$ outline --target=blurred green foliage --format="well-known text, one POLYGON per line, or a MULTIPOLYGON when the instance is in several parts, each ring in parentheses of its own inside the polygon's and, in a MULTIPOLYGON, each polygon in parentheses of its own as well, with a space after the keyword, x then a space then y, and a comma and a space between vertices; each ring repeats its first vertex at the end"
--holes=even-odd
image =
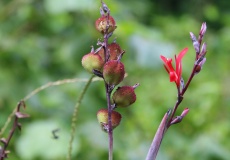
MULTIPOLYGON (((190 108, 190 112, 182 122, 170 128, 163 142, 157 159, 172 160, 184 159, 189 160, 224 160, 230 157, 229 149, 230 145, 229 137, 230 133, 230 82, 229 66, 230 22, 229 1, 199 0, 192 1, 174 0, 153 1, 149 0, 105 0, 117 23, 118 27, 114 34, 113 38, 117 37, 117 41, 126 52, 123 59, 128 76, 121 85, 133 85, 138 81, 141 85, 136 89, 137 95, 137 102, 127 109, 119 109, 123 116, 121 124, 114 132, 114 158, 121 160, 137 160, 144 159, 156 130, 165 112, 174 105, 176 98, 175 84, 170 83, 159 56, 161 54, 172 57, 185 47, 189 47, 189 51, 183 61, 183 78, 187 79, 191 70, 195 53, 190 39, 189 32, 198 33, 202 22, 207 21, 208 30, 204 39, 208 47, 207 60, 201 73, 196 76, 186 94, 183 102, 178 111, 178 116, 185 106, 190 108)), ((90 46, 96 46, 97 39, 103 37, 94 29, 94 22, 99 16, 100 1, 86 0, 1 0, 0 6, 0 126, 3 126, 7 118, 15 107, 18 101, 36 88, 48 82, 68 78, 86 78, 91 76, 81 67, 81 57, 91 50, 90 46)), ((84 83, 74 83, 49 88, 32 97, 26 102, 27 106, 26 113, 30 114, 30 118, 22 121, 22 133, 16 132, 10 144, 10 159, 37 160, 62 160, 66 157, 70 132, 71 118, 74 106, 84 83), (57 128, 61 129, 58 133, 59 139, 52 139, 52 130, 57 128)), ((92 159, 96 160, 107 159, 108 141, 107 135, 101 131, 96 119, 96 112, 101 108, 106 107, 104 83, 98 81, 92 83, 79 109, 74 150, 74 159, 92 159)), ((9 126, 4 135, 8 134, 9 126)))

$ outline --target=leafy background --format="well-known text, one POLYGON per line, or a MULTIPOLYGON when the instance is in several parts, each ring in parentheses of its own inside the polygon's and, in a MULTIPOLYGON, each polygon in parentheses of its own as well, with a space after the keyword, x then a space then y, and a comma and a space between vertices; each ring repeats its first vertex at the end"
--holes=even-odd
MULTIPOLYGON (((176 92, 174 84, 169 82, 168 76, 165 71, 159 58, 160 54, 172 57, 185 47, 189 47, 189 52, 183 60, 183 76, 185 80, 189 76, 195 55, 189 35, 191 31, 197 35, 202 22, 207 22, 208 30, 204 39, 208 46, 207 60, 201 73, 196 76, 186 94, 183 102, 178 111, 178 116, 185 106, 190 108, 190 112, 183 122, 170 128, 163 142, 157 159, 172 160, 182 159, 193 160, 215 160, 228 159, 230 155, 229 151, 230 119, 229 63, 230 23, 229 1, 199 0, 192 1, 174 0, 153 1, 149 0, 105 0, 117 23, 118 27, 113 36, 126 52, 123 59, 128 76, 121 85, 132 85, 138 82, 142 85, 136 89, 137 102, 133 105, 126 109, 119 109, 123 116, 121 124, 114 132, 114 159, 128 160, 137 160, 144 159, 161 118, 168 109, 172 107, 176 100, 176 92)), ((1 0, 0 5, 0 82, 1 86, 0 93, 0 126, 3 126, 7 118, 15 107, 18 101, 24 97, 34 89, 49 82, 67 78, 87 78, 91 76, 81 67, 81 57, 90 51, 92 45, 96 47, 97 39, 103 37, 94 29, 94 22, 99 16, 100 1, 88 0, 1 0)), ((70 133, 70 126, 73 109, 84 83, 72 83, 48 88, 26 101, 27 106, 26 113, 30 114, 30 119, 22 120, 23 128, 22 133, 16 132, 10 144, 10 159, 27 160, 62 160, 66 157, 70 133), (60 128, 58 140, 52 139, 52 130, 60 128)), ((78 111, 78 118, 74 146, 74 159, 92 159, 96 160, 107 159, 108 142, 106 134, 101 131, 96 119, 96 111, 106 106, 104 84, 100 81, 92 83, 78 111)))

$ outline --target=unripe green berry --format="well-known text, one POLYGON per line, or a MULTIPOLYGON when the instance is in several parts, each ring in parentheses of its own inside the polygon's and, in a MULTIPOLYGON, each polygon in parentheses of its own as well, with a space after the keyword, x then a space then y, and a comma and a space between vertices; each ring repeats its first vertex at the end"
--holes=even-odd
POLYGON ((101 55, 95 54, 94 52, 90 52, 92 53, 89 53, 83 56, 82 61, 82 65, 88 72, 93 73, 93 69, 101 71, 103 67, 104 63, 103 59, 99 56, 101 55))
POLYGON ((123 63, 118 60, 111 60, 109 61, 104 64, 103 71, 103 76, 106 83, 110 85, 116 85, 118 84, 124 79, 125 71, 123 63))
POLYGON ((108 32, 107 33, 109 33, 113 32, 116 28, 116 23, 113 17, 111 16, 108 17, 103 15, 103 16, 97 19, 95 23, 95 26, 97 30, 103 34, 105 34, 106 32, 107 26, 107 22, 109 22, 108 32))
POLYGON ((112 96, 113 102, 114 102, 116 107, 127 107, 132 104, 136 101, 136 95, 134 91, 134 89, 140 84, 137 84, 133 86, 126 86, 118 87, 116 91, 114 92, 112 96))
MULTIPOLYGON (((108 109, 100 109, 97 113, 97 117, 98 121, 100 124, 103 131, 108 132, 108 109)), ((121 114, 115 111, 112 111, 111 115, 112 129, 116 128, 120 123, 122 117, 121 114)))

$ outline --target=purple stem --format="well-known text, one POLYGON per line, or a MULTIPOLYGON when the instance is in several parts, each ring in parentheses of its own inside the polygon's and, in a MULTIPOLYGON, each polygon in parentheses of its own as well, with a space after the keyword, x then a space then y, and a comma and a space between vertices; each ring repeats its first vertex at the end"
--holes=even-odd
POLYGON ((112 113, 112 109, 110 97, 111 95, 110 87, 109 85, 105 83, 106 89, 106 97, 107 101, 108 113, 108 130, 109 146, 109 160, 112 160, 113 158, 113 137, 112 122, 111 117, 112 113))
POLYGON ((172 120, 175 115, 176 111, 180 104, 183 100, 183 97, 189 86, 195 74, 195 70, 197 66, 198 65, 194 65, 193 69, 187 82, 185 86, 182 90, 181 92, 179 88, 177 88, 178 90, 178 98, 176 103, 174 107, 173 108, 172 113, 168 122, 167 127, 168 129, 171 125, 170 124, 172 120))
POLYGON ((146 160, 155 160, 156 157, 161 144, 162 140, 167 129, 167 121, 170 113, 170 109, 164 116, 159 126, 154 138, 150 147, 148 153, 146 157, 146 160))
MULTIPOLYGON (((109 147, 109 160, 112 160, 113 158, 113 135, 112 122, 111 117, 112 113, 112 109, 113 109, 111 105, 111 94, 112 90, 110 85, 105 82, 106 94, 107 103, 108 113, 108 131, 109 147)), ((105 56, 105 62, 107 62, 109 58, 108 43, 109 34, 108 36, 109 22, 109 11, 107 14, 107 26, 108 24, 106 31, 104 35, 104 44, 103 44, 105 56)))

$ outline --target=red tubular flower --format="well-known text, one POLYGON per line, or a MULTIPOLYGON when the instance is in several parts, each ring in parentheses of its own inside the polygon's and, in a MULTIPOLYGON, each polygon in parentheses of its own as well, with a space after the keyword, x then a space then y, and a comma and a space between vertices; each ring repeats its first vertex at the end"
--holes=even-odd
POLYGON ((177 57, 175 54, 175 58, 176 68, 175 70, 172 64, 172 60, 171 58, 167 58, 161 55, 160 57, 164 63, 164 66, 166 70, 169 74, 170 78, 170 82, 175 82, 178 88, 179 86, 180 88, 180 83, 182 71, 182 66, 181 62, 183 57, 186 53, 188 50, 188 48, 183 49, 177 57))

